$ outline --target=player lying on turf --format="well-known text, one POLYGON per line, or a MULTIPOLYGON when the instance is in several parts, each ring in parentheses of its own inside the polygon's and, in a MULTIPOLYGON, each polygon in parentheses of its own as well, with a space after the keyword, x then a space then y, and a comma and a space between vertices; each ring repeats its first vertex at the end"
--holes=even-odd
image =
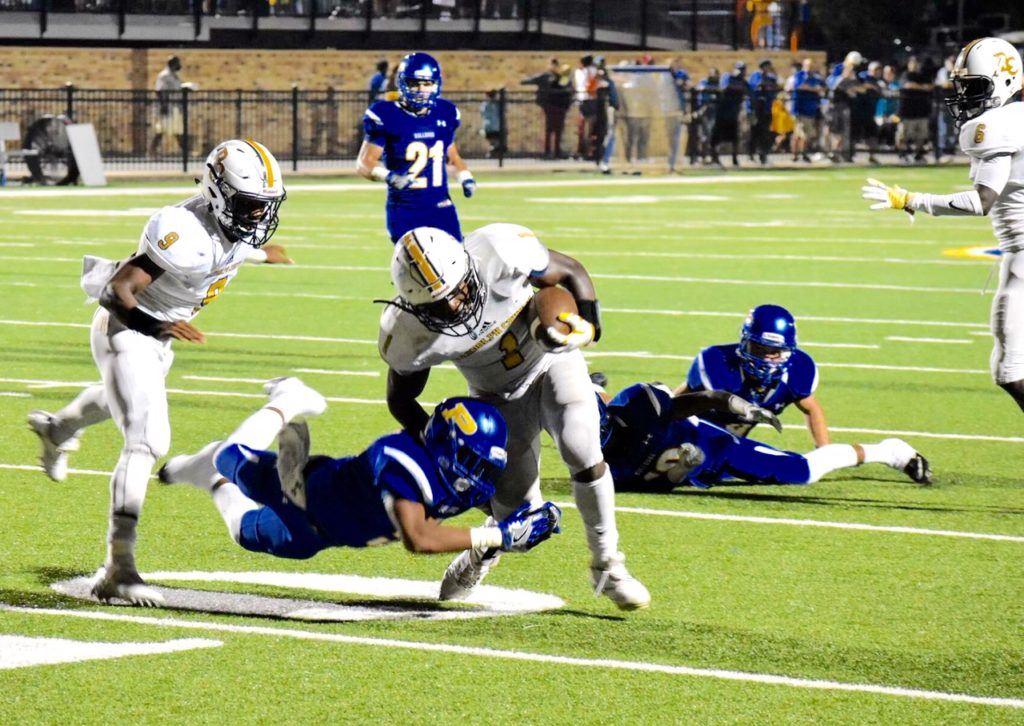
POLYGON ((54 482, 66 478, 68 452, 77 449, 81 430, 112 417, 125 440, 110 483, 111 501, 106 560, 94 579, 92 594, 104 601, 114 597, 139 605, 162 605, 163 597, 144 583, 137 571, 134 556, 137 525, 153 465, 170 447, 170 428, 165 379, 173 361, 172 340, 202 344, 206 337, 190 322, 204 306, 218 298, 244 262, 291 263, 282 247, 266 244, 278 227, 278 211, 286 196, 278 162, 266 148, 251 139, 223 141, 208 155, 198 194, 174 206, 163 207, 146 223, 136 254, 118 262, 86 256, 81 287, 100 304, 92 320, 91 349, 103 383, 87 387, 72 402, 54 414, 35 410, 27 416, 29 425, 42 441, 42 468, 54 482))
POLYGON ((760 442, 735 435, 702 417, 727 415, 748 424, 769 423, 781 432, 781 424, 772 412, 723 391, 673 394, 668 388, 656 383, 631 385, 610 399, 603 391, 598 391, 603 451, 618 488, 669 490, 684 483, 704 489, 728 479, 737 479, 750 484, 810 484, 831 472, 865 463, 881 463, 902 471, 917 483, 930 484, 931 474, 927 460, 904 441, 894 438, 884 440, 877 444, 828 444, 803 455, 780 450, 760 442))
POLYGON ((455 134, 461 122, 460 112, 454 103, 440 97, 442 81, 440 64, 431 56, 417 51, 404 57, 397 68, 396 78, 399 94, 398 100, 382 100, 372 103, 362 119, 365 135, 356 163, 357 172, 368 180, 387 183, 386 224, 392 243, 414 227, 427 226, 443 229, 457 239, 463 238, 455 206, 449 195, 446 161, 455 168, 465 197, 471 197, 477 185, 455 143, 455 134))
POLYGON ((959 127, 959 146, 971 159, 970 178, 974 185, 972 190, 940 195, 912 192, 871 179, 862 189, 864 198, 873 202, 871 209, 898 209, 912 215, 918 210, 937 216, 990 216, 1001 253, 999 284, 991 307, 991 330, 995 342, 989 363, 995 383, 1002 388, 1024 409, 1024 236, 1024 104, 1021 97, 1024 78, 1021 56, 1012 44, 998 38, 980 38, 962 48, 950 76, 956 96, 946 102, 959 127))
MULTIPOLYGON (((824 446, 831 441, 824 413, 814 394, 818 384, 818 374, 815 362, 807 353, 797 347, 796 323, 789 311, 778 305, 764 304, 751 310, 742 327, 740 342, 705 347, 694 359, 685 381, 675 391, 676 395, 691 391, 725 391, 757 404, 778 415, 790 405, 795 405, 806 417, 807 425, 815 446, 824 446)), ((757 423, 742 420, 730 411, 712 411, 705 418, 739 436, 747 436, 757 423)))
MULTIPOLYGON (((531 230, 515 224, 491 224, 469 233, 462 244, 442 230, 422 227, 408 232, 396 244, 392 260, 392 278, 397 294, 381 315, 378 350, 389 367, 387 398, 390 411, 407 431, 421 431, 428 415, 418 401, 433 367, 452 361, 468 382, 470 395, 489 401, 501 411, 509 428, 509 465, 497 479, 495 496, 488 505, 492 517, 501 520, 525 503, 540 504, 540 432, 545 429, 554 440, 573 481, 573 495, 583 522, 591 559, 591 579, 596 591, 626 610, 646 607, 651 599, 647 589, 627 571, 619 548, 614 506, 614 483, 600 451, 598 415, 584 357, 579 349, 600 337, 599 310, 592 279, 577 260, 547 248, 531 230), (530 301, 548 298, 556 303, 553 317, 530 301), (537 326, 542 311, 548 319, 537 326)), ((464 598, 498 560, 499 550, 475 548, 459 555, 447 568, 442 586, 442 598, 464 598)))
POLYGON ((295 378, 282 378, 267 383, 269 402, 246 420, 224 441, 214 441, 195 454, 172 457, 158 472, 162 483, 187 482, 210 494, 234 541, 246 549, 285 558, 306 559, 329 547, 361 547, 385 544, 401 539, 408 550, 417 553, 453 552, 473 547, 492 547, 505 551, 525 552, 559 531, 560 510, 548 501, 528 510, 522 507, 494 525, 471 528, 443 526, 438 522, 488 502, 494 492, 494 479, 506 466, 507 426, 494 406, 469 398, 450 398, 438 405, 428 420, 421 439, 404 432, 383 436, 358 455, 341 458, 309 455, 309 429, 301 417, 320 415, 327 407, 324 397, 295 378), (277 436, 278 453, 265 450, 277 436))

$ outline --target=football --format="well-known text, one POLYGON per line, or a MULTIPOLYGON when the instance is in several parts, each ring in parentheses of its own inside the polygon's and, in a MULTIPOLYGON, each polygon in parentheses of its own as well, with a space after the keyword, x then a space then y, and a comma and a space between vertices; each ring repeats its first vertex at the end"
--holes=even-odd
POLYGON ((564 312, 578 313, 578 307, 572 294, 565 288, 554 286, 540 289, 534 296, 530 303, 531 322, 530 326, 531 334, 542 345, 548 348, 558 347, 558 343, 551 340, 547 333, 547 328, 552 327, 568 335, 572 330, 570 325, 558 320, 559 315, 564 312))

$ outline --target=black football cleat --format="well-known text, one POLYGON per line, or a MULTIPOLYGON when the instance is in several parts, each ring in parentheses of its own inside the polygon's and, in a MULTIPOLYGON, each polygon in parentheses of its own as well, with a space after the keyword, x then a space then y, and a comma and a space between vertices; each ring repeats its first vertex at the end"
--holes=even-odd
POLYGON ((590 374, 590 379, 593 384, 602 388, 606 388, 608 384, 608 379, 607 375, 602 372, 597 371, 590 374))
POLYGON ((914 482, 923 485, 930 485, 932 482, 932 474, 929 463, 925 457, 919 453, 915 454, 903 469, 904 473, 914 482))

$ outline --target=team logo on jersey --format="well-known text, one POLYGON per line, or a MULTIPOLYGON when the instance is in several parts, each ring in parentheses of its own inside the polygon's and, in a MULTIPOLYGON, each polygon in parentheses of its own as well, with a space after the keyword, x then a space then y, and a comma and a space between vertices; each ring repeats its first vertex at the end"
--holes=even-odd
POLYGON ((986 260, 990 260, 999 258, 1003 252, 997 247, 972 246, 944 249, 942 255, 959 259, 986 260))
POLYGON ((1014 66, 1014 60, 1008 53, 999 52, 994 53, 994 57, 1001 60, 1001 64, 997 72, 1004 72, 1012 76, 1016 75, 1019 71, 1014 66))
POLYGON ((447 125, 445 120, 440 120, 440 118, 437 122, 437 126, 442 127, 446 127, 446 125, 447 125))

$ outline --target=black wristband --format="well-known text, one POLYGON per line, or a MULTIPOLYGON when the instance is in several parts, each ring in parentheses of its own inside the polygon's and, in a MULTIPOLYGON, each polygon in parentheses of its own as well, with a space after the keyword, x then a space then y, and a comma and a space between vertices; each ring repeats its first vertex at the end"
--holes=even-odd
POLYGON ((580 316, 592 324, 595 328, 594 343, 600 339, 601 335, 600 306, 598 300, 578 300, 577 305, 580 316))
POLYGON ((150 315, 138 307, 135 307, 116 316, 128 328, 146 335, 156 338, 160 338, 164 336, 164 321, 161 321, 150 315))

